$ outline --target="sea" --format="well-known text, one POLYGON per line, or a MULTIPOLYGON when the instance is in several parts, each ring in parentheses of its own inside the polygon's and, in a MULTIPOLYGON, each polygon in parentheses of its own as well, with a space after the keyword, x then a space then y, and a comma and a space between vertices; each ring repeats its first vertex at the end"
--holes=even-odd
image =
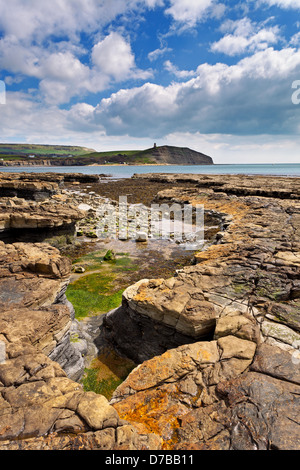
POLYGON ((245 175, 261 175, 293 177, 300 177, 300 163, 298 164, 226 164, 204 165, 190 165, 186 166, 182 165, 145 165, 133 166, 123 165, 87 166, 44 166, 0 167, 0 172, 14 172, 19 173, 23 172, 40 173, 46 173, 50 172, 65 173, 102 174, 109 176, 115 179, 131 178, 134 174, 157 173, 192 174, 215 175, 222 174, 227 175, 234 175, 238 174, 245 175))

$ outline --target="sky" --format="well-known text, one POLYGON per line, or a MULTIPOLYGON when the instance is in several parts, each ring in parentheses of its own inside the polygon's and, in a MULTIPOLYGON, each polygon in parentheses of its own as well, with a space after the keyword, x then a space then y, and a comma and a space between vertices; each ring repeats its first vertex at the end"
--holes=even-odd
POLYGON ((211 156, 216 164, 248 163, 300 163, 300 0, 53 0, 49 2, 37 0, 0 0, 0 142, 69 145, 77 145, 101 151, 143 149, 158 145, 172 145, 190 148, 211 156))

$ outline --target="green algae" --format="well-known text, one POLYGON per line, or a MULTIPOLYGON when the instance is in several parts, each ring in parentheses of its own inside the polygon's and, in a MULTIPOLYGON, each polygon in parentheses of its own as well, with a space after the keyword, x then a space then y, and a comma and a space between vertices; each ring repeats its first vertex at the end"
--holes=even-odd
POLYGON ((89 368, 86 368, 81 382, 85 391, 92 391, 95 393, 103 395, 109 400, 112 398, 113 393, 120 384, 126 379, 129 374, 137 365, 129 359, 119 356, 115 351, 104 349, 99 353, 98 357, 93 360, 89 368))
POLYGON ((97 394, 104 395, 109 401, 112 397, 113 393, 117 388, 125 379, 115 379, 112 377, 107 379, 99 380, 97 379, 98 375, 97 369, 85 369, 85 376, 82 381, 83 388, 86 392, 91 391, 97 394))
POLYGON ((121 304, 123 289, 114 290, 115 286, 113 284, 114 276, 104 275, 100 273, 95 273, 82 277, 69 285, 66 294, 67 298, 72 304, 75 310, 75 318, 80 319, 93 315, 97 315, 105 313, 117 307, 121 304))
POLYGON ((122 300, 122 295, 127 286, 127 279, 124 280, 124 273, 137 270, 138 266, 133 261, 126 253, 122 253, 107 257, 107 251, 97 251, 75 259, 72 266, 82 266, 85 270, 85 274, 74 278, 68 286, 66 293, 67 298, 72 304, 75 310, 75 317, 79 320, 89 316, 104 314, 120 305, 122 300), (110 258, 105 261, 105 257, 110 258))

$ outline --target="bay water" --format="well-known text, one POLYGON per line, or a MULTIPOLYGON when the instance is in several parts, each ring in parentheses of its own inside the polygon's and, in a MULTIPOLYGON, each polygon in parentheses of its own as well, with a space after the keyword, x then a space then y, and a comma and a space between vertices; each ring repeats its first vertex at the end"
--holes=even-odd
POLYGON ((111 176, 114 178, 131 178, 134 174, 157 173, 192 174, 215 175, 221 174, 228 175, 232 174, 253 175, 264 175, 277 176, 300 177, 300 163, 298 164, 226 164, 204 165, 190 165, 186 166, 182 165, 139 165, 135 166, 127 165, 80 166, 32 166, 0 167, 0 172, 14 172, 19 173, 23 172, 40 173, 56 172, 57 173, 71 173, 94 174, 103 174, 111 176))

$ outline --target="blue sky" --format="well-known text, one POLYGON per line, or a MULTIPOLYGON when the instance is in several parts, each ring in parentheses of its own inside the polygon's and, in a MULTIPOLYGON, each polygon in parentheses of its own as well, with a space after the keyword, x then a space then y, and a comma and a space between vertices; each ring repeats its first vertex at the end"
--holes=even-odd
POLYGON ((292 88, 293 83, 300 79, 300 0, 57 0, 42 2, 38 0, 0 0, 0 142, 79 145, 100 150, 144 149, 154 144, 186 146, 210 155, 216 163, 300 163, 300 104, 291 98, 298 88, 292 88), (4 103, 3 84, 6 90, 4 103))

